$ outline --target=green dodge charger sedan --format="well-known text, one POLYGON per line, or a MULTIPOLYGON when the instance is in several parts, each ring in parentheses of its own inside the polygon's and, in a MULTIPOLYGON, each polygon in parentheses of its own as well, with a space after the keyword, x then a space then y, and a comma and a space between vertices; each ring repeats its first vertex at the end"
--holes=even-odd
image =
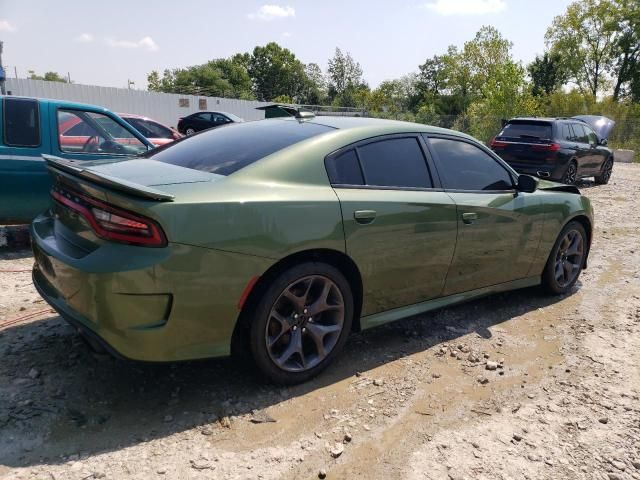
POLYGON ((200 133, 151 151, 138 158, 77 162, 51 157, 46 158, 53 185, 51 207, 30 225, 35 255, 34 282, 41 295, 93 344, 123 357, 145 361, 173 361, 221 356, 239 352, 252 357, 259 370, 271 381, 290 384, 305 381, 323 370, 342 349, 349 333, 491 293, 540 284, 550 293, 559 294, 571 291, 587 261, 594 226, 591 204, 576 188, 519 175, 483 144, 462 133, 418 124, 373 119, 301 116, 235 124, 200 133))

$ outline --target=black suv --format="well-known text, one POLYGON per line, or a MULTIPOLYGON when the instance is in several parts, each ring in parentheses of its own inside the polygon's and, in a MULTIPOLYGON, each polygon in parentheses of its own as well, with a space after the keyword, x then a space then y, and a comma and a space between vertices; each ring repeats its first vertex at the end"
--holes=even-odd
POLYGON ((568 118, 516 118, 508 121, 500 132, 490 143, 490 148, 519 173, 531 174, 543 178, 570 184, 583 177, 594 177, 597 184, 607 184, 612 172, 614 159, 612 151, 607 146, 607 138, 615 123, 607 117, 588 115, 568 118))
POLYGON ((243 122, 244 120, 237 116, 227 112, 199 112, 180 118, 177 127, 178 131, 185 135, 191 135, 195 133, 206 129, 213 128, 231 123, 243 122))

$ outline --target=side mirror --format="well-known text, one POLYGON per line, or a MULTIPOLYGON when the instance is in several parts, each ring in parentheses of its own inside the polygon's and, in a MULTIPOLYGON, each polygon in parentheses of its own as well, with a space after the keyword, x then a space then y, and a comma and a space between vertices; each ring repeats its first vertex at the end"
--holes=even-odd
POLYGON ((528 193, 532 193, 536 191, 538 187, 538 179, 534 177, 529 175, 522 174, 518 176, 517 190, 523 192, 528 193))
POLYGON ((607 139, 604 138, 599 141, 599 145, 603 146, 607 146, 608 142, 607 139))

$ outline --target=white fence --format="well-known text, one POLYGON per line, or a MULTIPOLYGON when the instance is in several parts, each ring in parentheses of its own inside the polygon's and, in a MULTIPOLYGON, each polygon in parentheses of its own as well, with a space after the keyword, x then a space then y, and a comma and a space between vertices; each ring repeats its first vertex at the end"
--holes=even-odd
POLYGON ((142 115, 155 119, 170 126, 176 126, 179 118, 201 110, 220 111, 232 113, 246 120, 258 120, 264 118, 264 111, 256 110, 256 107, 267 105, 267 102, 250 101, 213 97, 160 93, 109 87, 105 87, 26 79, 6 79, 6 91, 12 95, 55 99, 72 101, 101 106, 118 113, 128 113, 142 115))

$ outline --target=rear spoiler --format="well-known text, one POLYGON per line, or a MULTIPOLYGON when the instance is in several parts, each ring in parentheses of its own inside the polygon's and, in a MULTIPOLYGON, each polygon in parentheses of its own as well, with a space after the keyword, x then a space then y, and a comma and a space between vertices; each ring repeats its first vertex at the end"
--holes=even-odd
POLYGON ((82 168, 81 163, 46 154, 41 154, 50 170, 59 170, 104 186, 130 194, 135 196, 158 201, 173 201, 175 196, 147 186, 127 181, 127 180, 102 173, 99 173, 86 168, 82 168))

